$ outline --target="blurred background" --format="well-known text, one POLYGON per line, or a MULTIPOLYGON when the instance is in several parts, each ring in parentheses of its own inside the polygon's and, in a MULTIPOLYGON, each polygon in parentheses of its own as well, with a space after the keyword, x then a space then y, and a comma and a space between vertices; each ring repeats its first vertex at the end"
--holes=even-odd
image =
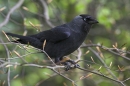
MULTIPOLYGON (((62 74, 67 77, 75 81, 78 86, 130 86, 130 63, 129 59, 130 55, 129 49, 130 51, 130 0, 0 0, 0 86, 8 86, 10 80, 10 86, 76 86, 73 83, 57 74, 49 69, 43 68, 31 67, 15 66, 11 66, 7 65, 1 66, 5 63, 9 61, 11 62, 25 64, 18 56, 14 51, 17 51, 18 54, 24 58, 27 62, 42 65, 50 65, 52 64, 48 59, 43 53, 32 53, 37 51, 34 48, 25 46, 26 49, 21 45, 9 43, 10 44, 2 44, 9 42, 5 36, 2 31, 15 33, 23 35, 35 34, 41 31, 45 30, 50 29, 55 26, 63 24, 70 21, 77 15, 83 14, 87 14, 91 15, 96 18, 99 22, 99 24, 94 25, 90 31, 84 43, 85 44, 100 44, 105 47, 112 52, 110 52, 100 47, 92 46, 81 48, 82 54, 81 59, 84 61, 79 62, 80 66, 93 71, 94 70, 98 71, 98 72, 116 80, 122 80, 120 81, 127 80, 123 82, 126 85, 122 85, 114 80, 107 79, 101 76, 77 69, 74 69, 69 71, 65 71, 62 69, 60 69, 62 74), (99 57, 93 52, 94 50, 99 56, 99 57), (119 52, 118 49, 124 52, 123 53, 119 52), (113 52, 118 54, 111 53, 113 52)), ((74 55, 69 55, 72 59, 76 59, 74 55)), ((78 54, 77 50, 74 54, 78 54)))

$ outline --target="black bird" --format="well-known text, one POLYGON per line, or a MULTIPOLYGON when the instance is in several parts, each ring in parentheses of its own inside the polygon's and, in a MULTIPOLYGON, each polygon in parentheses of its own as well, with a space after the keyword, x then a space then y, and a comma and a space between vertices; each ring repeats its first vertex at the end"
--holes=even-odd
POLYGON ((85 14, 80 15, 76 16, 73 20, 68 23, 55 27, 49 30, 43 31, 39 33, 33 35, 25 36, 15 34, 11 33, 5 33, 8 35, 19 38, 17 41, 12 41, 15 42, 19 42, 23 44, 30 44, 32 46, 42 50, 43 48, 43 44, 46 39, 46 44, 44 48, 45 52, 52 58, 55 58, 55 63, 60 62, 63 58, 65 56, 73 52, 77 49, 78 49, 85 39, 92 25, 98 23, 98 21, 89 15, 85 14))

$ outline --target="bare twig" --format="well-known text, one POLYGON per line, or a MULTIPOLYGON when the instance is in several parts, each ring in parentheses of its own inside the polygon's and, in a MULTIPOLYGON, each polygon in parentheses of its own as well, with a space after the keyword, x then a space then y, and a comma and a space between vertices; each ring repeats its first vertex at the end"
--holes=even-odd
MULTIPOLYGON (((7 78, 8 86, 10 86, 10 66, 8 69, 7 78)), ((4 43, 3 45, 5 48, 7 54, 8 60, 10 57, 9 51, 6 45, 4 43)), ((3 44, 4 42, 1 38, 0 40, 3 44)), ((10 62, 10 60, 7 61, 10 62)))
MULTIPOLYGON (((11 18, 9 20, 18 25, 24 25, 22 24, 17 22, 11 18)), ((0 12, 2 16, 6 18, 6 14, 5 16, 4 13, 0 12)))
POLYGON ((115 79, 113 79, 104 75, 104 74, 96 72, 86 69, 79 67, 77 68, 84 71, 90 72, 97 75, 104 77, 113 81, 117 82, 121 84, 121 86, 126 86, 123 82, 115 79))
POLYGON ((82 53, 80 48, 78 48, 78 53, 77 58, 75 62, 79 62, 81 59, 81 57, 82 53))
POLYGON ((59 75, 70 81, 76 86, 78 85, 71 79, 67 77, 53 69, 51 70, 53 71, 59 75))
MULTIPOLYGON (((55 65, 54 67, 48 66, 43 66, 35 64, 24 64, 21 66, 30 66, 42 68, 46 68, 50 69, 59 75, 65 78, 70 81, 75 83, 76 86, 76 83, 74 81, 60 73, 56 70, 54 69, 60 68, 64 68, 64 66, 59 66, 55 65)), ((87 69, 81 68, 78 69, 82 70, 87 71, 95 74, 109 79, 116 82, 120 83, 122 86, 126 86, 123 82, 127 81, 128 79, 129 81, 129 78, 123 81, 119 81, 116 77, 117 76, 113 76, 114 78, 114 79, 107 76, 101 73, 95 72, 87 69)), ((112 71, 109 71, 110 69, 104 62, 101 58, 99 54, 97 53, 99 52, 97 52, 90 47, 92 47, 97 46, 102 48, 102 49, 109 50, 110 49, 112 52, 112 49, 111 48, 104 48, 106 46, 93 45, 95 46, 92 45, 93 46, 88 45, 90 46, 87 46, 90 50, 91 51, 99 58, 100 58, 100 60, 103 64, 111 74, 112 75, 114 75, 110 72, 112 71)), ((0 66, 1 67, 5 67, 3 66, 9 65, 7 67, 15 65, 22 65, 20 64, 16 63, 18 64, 6 62, 1 65, 0 66)), ((78 49, 78 55, 77 56, 78 60, 81 60, 81 57, 82 53, 80 49, 78 49)), ((43 50, 35 48, 37 50, 40 52, 46 53, 45 54, 48 58, 48 54, 43 50)), ((84 47, 86 47, 85 45, 84 47)))
MULTIPOLYGON (((109 53, 113 53, 113 54, 121 57, 127 60, 130 60, 130 58, 127 57, 122 55, 119 53, 112 51, 116 49, 111 48, 108 48, 105 46, 97 44, 90 44, 81 46, 82 48, 87 47, 99 47, 105 50, 111 52, 109 53)), ((123 50, 117 49, 121 51, 119 52, 127 53, 130 53, 130 52, 126 51, 122 51, 123 50)))
POLYGON ((21 57, 21 56, 18 52, 14 51, 14 52, 23 62, 28 63, 25 59, 21 57))
MULTIPOLYGON (((51 70, 64 78, 65 78, 75 84, 75 86, 77 86, 75 82, 69 78, 65 76, 54 69, 63 68, 65 67, 63 66, 57 66, 57 65, 53 67, 49 66, 45 66, 34 64, 27 64, 13 63, 7 62, 3 64, 2 67, 7 66, 5 65, 10 65, 8 67, 15 65, 17 65, 21 66, 19 65, 24 66, 29 66, 33 67, 44 68, 51 69, 51 70)), ((0 66, 1 66, 1 65, 0 64, 0 66)))
POLYGON ((25 0, 19 0, 17 4, 11 8, 11 9, 8 13, 4 21, 0 24, 0 28, 7 24, 10 18, 10 15, 17 9, 21 6, 24 1, 25 0))
POLYGON ((129 80, 130 80, 130 77, 125 80, 122 82, 125 82, 129 80))
POLYGON ((97 52, 90 47, 87 48, 92 51, 98 58, 101 62, 106 68, 112 76, 116 79, 118 78, 112 73, 112 72, 106 64, 102 59, 97 52))
POLYGON ((60 68, 64 68, 64 66, 53 66, 55 67, 47 66, 43 66, 35 64, 23 64, 23 66, 29 66, 33 67, 31 66, 35 67, 46 68, 50 69, 56 73, 64 78, 65 78, 70 81, 72 82, 77 86, 75 82, 69 78, 65 76, 54 69, 60 68))
POLYGON ((42 4, 44 11, 43 9, 43 14, 46 22, 52 29, 54 26, 49 20, 49 14, 47 5, 45 1, 46 0, 40 0, 40 1, 42 4))

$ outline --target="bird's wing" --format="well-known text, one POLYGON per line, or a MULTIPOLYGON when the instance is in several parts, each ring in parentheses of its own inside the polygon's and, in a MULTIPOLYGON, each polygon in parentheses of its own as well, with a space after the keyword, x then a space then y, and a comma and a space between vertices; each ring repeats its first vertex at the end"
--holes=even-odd
POLYGON ((44 40, 55 43, 62 41, 65 39, 66 39, 70 36, 70 32, 69 28, 65 27, 61 27, 60 26, 53 28, 53 29, 41 32, 35 35, 36 39, 37 38, 42 42, 44 42, 44 40))

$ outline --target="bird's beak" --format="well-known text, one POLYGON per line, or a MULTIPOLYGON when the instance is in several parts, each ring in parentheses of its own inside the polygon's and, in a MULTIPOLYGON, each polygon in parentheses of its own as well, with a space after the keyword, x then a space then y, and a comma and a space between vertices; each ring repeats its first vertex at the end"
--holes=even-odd
POLYGON ((96 19, 94 19, 88 22, 91 24, 94 24, 99 23, 96 19))
POLYGON ((95 23, 99 23, 96 19, 95 22, 95 23))

